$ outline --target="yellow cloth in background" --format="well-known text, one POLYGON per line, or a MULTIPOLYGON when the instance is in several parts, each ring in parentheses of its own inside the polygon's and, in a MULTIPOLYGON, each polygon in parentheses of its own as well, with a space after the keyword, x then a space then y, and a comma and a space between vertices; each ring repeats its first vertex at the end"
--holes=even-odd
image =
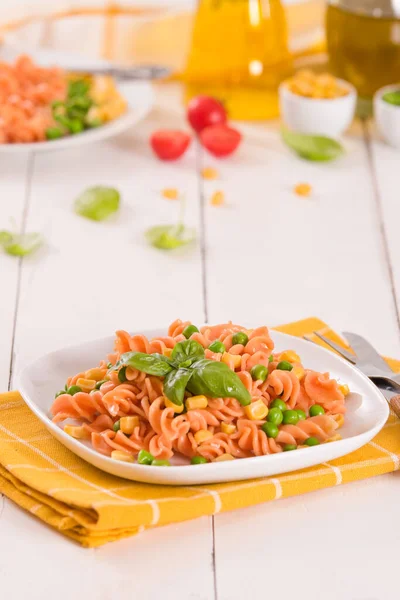
MULTIPOLYGON (((391 413, 386 425, 374 440, 355 452, 328 463, 275 477, 203 486, 177 487, 151 485, 124 480, 101 471, 82 460, 53 438, 25 404, 18 392, 0 394, 0 491, 20 506, 57 530, 87 547, 93 547, 137 533, 149 528, 244 507, 358 480, 399 469, 400 447, 400 421, 391 413)), ((311 318, 275 329, 300 337, 318 330, 342 345, 343 340, 318 319, 311 318)), ((400 371, 400 361, 388 360, 391 367, 400 371)))

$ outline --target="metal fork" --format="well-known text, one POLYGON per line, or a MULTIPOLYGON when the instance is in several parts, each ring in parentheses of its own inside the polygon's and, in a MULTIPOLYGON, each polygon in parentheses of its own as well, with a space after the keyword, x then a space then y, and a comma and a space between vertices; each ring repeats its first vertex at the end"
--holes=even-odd
MULTIPOLYGON (((317 331, 313 331, 314 335, 320 339, 363 373, 375 383, 385 396, 396 415, 400 418, 400 385, 400 374, 396 374, 370 343, 363 337, 350 332, 343 332, 349 342, 353 351, 351 352, 345 349, 317 331)), ((308 336, 304 335, 304 339, 319 345, 308 336)))

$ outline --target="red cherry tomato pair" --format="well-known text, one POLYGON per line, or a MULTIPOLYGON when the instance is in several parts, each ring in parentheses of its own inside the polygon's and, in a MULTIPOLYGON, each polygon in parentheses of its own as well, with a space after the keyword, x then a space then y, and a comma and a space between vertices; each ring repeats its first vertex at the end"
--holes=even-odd
MULTIPOLYGON (((187 116, 190 124, 199 135, 200 142, 209 152, 218 157, 226 157, 235 151, 241 140, 241 134, 235 129, 226 125, 227 115, 222 104, 213 98, 205 96, 198 96, 189 101, 187 116)), ((190 144, 191 138, 189 134, 178 130, 160 130, 153 133, 149 141, 156 155, 162 160, 174 160, 182 156, 190 144)))

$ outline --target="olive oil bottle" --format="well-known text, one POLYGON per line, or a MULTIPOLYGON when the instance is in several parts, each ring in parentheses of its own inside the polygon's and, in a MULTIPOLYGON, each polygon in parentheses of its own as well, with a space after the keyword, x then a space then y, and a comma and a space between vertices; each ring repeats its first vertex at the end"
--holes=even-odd
POLYGON ((286 17, 280 0, 200 0, 194 23, 191 46, 185 72, 186 94, 187 99, 200 93, 214 96, 223 102, 232 118, 253 120, 273 118, 278 115, 278 104, 277 89, 280 82, 291 73, 292 63, 288 48, 286 17))
POLYGON ((355 86, 361 99, 370 100, 376 90, 385 85, 398 82, 400 78, 400 6, 395 0, 331 0, 328 6, 326 16, 326 24, 327 42, 331 69, 335 75, 347 80, 355 86))

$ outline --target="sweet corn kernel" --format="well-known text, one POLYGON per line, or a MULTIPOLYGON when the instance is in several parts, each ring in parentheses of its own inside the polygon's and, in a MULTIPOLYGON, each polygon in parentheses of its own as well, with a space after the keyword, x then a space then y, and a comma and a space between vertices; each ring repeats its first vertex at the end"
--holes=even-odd
POLYGON ((322 99, 337 98, 348 94, 349 90, 337 79, 329 73, 316 74, 309 70, 305 71, 300 71, 291 78, 287 80, 286 85, 290 91, 296 94, 310 98, 322 99))
POLYGON ((112 458, 119 461, 130 462, 134 462, 134 458, 128 453, 123 451, 115 450, 111 452, 111 458, 112 458))
POLYGON ((164 401, 165 407, 173 409, 175 413, 179 414, 183 412, 184 408, 184 405, 178 405, 172 402, 172 401, 165 397, 164 401))
POLYGON ((291 363, 297 363, 301 362, 301 360, 299 356, 295 351, 291 350, 286 350, 280 354, 280 356, 279 360, 282 361, 287 361, 291 363))
POLYGON ((177 189, 175 188, 164 188, 161 192, 162 196, 167 199, 174 200, 178 199, 179 195, 179 193, 177 189))
POLYGON ((137 416, 129 416, 125 417, 121 417, 120 422, 120 430, 125 434, 131 435, 136 427, 138 427, 140 422, 139 421, 139 417, 137 416))
POLYGON ((350 392, 350 390, 348 385, 346 384, 340 384, 339 386, 339 390, 341 391, 345 398, 350 392))
POLYGON ((311 195, 312 189, 311 185, 307 183, 300 183, 295 185, 294 190, 295 194, 300 195, 298 196, 307 197, 311 195))
POLYGON ((171 357, 173 350, 172 348, 164 348, 163 353, 163 355, 169 358, 171 357))
POLYGON ((206 430, 199 430, 194 434, 194 438, 197 444, 200 444, 212 438, 214 436, 213 435, 210 431, 206 430))
POLYGON ((261 399, 259 399, 246 406, 244 409, 248 418, 252 420, 260 420, 265 418, 268 414, 268 408, 261 399))
POLYGON ((87 430, 81 426, 64 425, 64 432, 76 439, 90 439, 91 437, 90 433, 87 430))
POLYGON ((80 387, 84 392, 88 392, 94 389, 95 389, 95 387, 97 382, 93 379, 91 379, 79 378, 76 383, 76 385, 80 387))
POLYGON ((215 169, 211 167, 206 167, 202 169, 201 174, 203 178, 203 179, 212 180, 217 179, 218 177, 218 171, 215 169))
POLYGON ((232 455, 228 453, 224 453, 216 458, 214 462, 220 462, 233 460, 236 458, 232 456, 232 455))
POLYGON ((230 368, 235 369, 239 368, 241 365, 241 360, 242 360, 240 355, 235 355, 228 353, 230 352, 225 352, 222 356, 221 361, 227 364, 230 368))
POLYGON ((214 206, 218 206, 223 205, 225 201, 225 197, 224 192, 220 191, 216 191, 211 197, 210 204, 214 206))
POLYGON ((197 395, 199 396, 194 396, 187 399, 185 403, 187 411, 188 410, 199 409, 203 409, 207 407, 208 403, 206 396, 202 395, 197 395))
POLYGON ((325 440, 326 443, 337 441, 342 439, 342 436, 340 434, 336 434, 325 440))
POLYGON ((338 423, 338 428, 342 427, 344 423, 344 416, 342 414, 338 414, 334 416, 335 421, 338 423))
POLYGON ((221 431, 224 433, 229 435, 235 432, 236 430, 236 426, 232 424, 227 424, 229 423, 222 422, 221 425, 221 431))
POLYGON ((95 380, 96 382, 100 381, 104 379, 105 371, 104 369, 98 368, 94 368, 87 370, 85 373, 85 379, 91 380, 95 380))
POLYGON ((305 369, 304 371, 303 367, 297 366, 295 366, 292 371, 296 376, 299 380, 302 380, 305 374, 305 369))

